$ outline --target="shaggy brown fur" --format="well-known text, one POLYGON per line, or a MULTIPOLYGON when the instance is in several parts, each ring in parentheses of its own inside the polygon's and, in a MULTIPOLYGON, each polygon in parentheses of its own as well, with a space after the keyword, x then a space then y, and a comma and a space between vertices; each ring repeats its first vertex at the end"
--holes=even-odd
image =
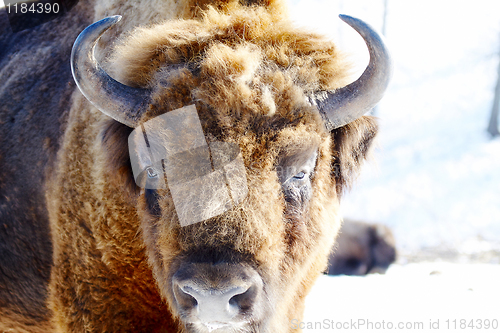
POLYGON ((348 71, 345 62, 332 43, 320 36, 293 28, 281 1, 264 0, 254 3, 233 1, 194 1, 177 4, 159 1, 157 8, 140 8, 135 20, 130 14, 137 5, 115 1, 99 3, 95 8, 95 20, 107 15, 125 12, 124 26, 104 36, 104 46, 117 34, 135 25, 154 22, 177 15, 193 19, 173 20, 133 31, 117 45, 108 63, 109 72, 120 81, 133 86, 150 87, 153 91, 153 103, 144 120, 189 104, 196 104, 207 141, 233 142, 239 145, 247 171, 249 194, 242 203, 224 214, 203 222, 180 228, 169 190, 158 190, 154 198, 133 184, 127 147, 127 137, 131 129, 108 118, 89 104, 79 92, 74 93, 54 168, 48 170, 47 201, 54 255, 49 287, 53 326, 60 332, 181 332, 186 329, 174 304, 171 278, 186 257, 213 253, 212 261, 229 261, 244 258, 262 277, 270 304, 266 323, 259 326, 266 332, 289 332, 291 319, 301 319, 305 296, 324 267, 340 223, 337 214, 340 195, 356 173, 376 132, 374 119, 364 117, 331 133, 326 132, 319 113, 306 102, 306 95, 322 90, 331 90, 346 84, 348 71), (317 148, 318 156, 312 180, 313 195, 302 211, 294 210, 284 199, 276 168, 283 156, 301 152, 317 148))
POLYGON ((5 8, 0 9, 0 234, 0 332, 48 332, 50 328, 50 312, 46 306, 48 284, 52 263, 52 247, 45 198, 46 174, 54 164, 59 147, 59 140, 66 125, 71 95, 77 87, 72 79, 68 61, 72 44, 79 32, 92 22, 93 14, 87 3, 82 2, 65 16, 28 30, 12 33, 5 8))

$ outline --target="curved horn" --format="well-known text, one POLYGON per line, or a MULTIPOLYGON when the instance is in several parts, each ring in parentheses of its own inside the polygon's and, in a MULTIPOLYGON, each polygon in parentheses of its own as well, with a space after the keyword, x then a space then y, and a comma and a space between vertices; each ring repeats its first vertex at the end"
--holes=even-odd
POLYGON ((391 76, 392 68, 391 59, 389 53, 380 36, 366 23, 358 19, 344 15, 340 15, 339 17, 357 31, 363 38, 368 47, 370 56, 369 64, 359 79, 352 83, 333 92, 328 92, 324 98, 316 101, 318 108, 325 118, 326 126, 329 131, 343 126, 357 119, 373 108, 381 99, 388 85, 391 76))
POLYGON ((146 111, 149 105, 150 91, 145 89, 129 87, 118 82, 109 76, 96 61, 94 54, 95 45, 103 33, 116 23, 121 20, 121 16, 118 15, 105 18, 89 26, 84 30, 80 34, 73 45, 71 57, 71 68, 74 79, 78 87, 84 96, 97 108, 102 112, 121 123, 131 127, 137 127, 142 114, 146 111))

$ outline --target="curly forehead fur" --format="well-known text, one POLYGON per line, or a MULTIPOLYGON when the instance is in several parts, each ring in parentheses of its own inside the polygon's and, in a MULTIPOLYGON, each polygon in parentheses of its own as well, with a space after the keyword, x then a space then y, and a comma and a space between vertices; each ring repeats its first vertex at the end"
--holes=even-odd
MULTIPOLYGON (((252 125, 265 134, 266 128, 261 124, 281 117, 284 122, 281 127, 295 123, 315 123, 315 129, 321 133, 323 129, 322 121, 316 109, 307 104, 305 97, 317 91, 332 90, 346 85, 350 78, 350 65, 332 42, 323 36, 296 28, 287 16, 282 0, 263 0, 264 6, 248 7, 234 0, 213 2, 207 0, 201 5, 185 7, 196 8, 196 14, 179 11, 178 15, 198 18, 171 20, 149 27, 138 28, 117 43, 109 63, 110 71, 119 81, 132 86, 148 87, 153 90, 153 105, 146 119, 196 102, 202 121, 212 123, 212 128, 230 128, 235 126, 235 118, 241 126, 252 125)), ((377 131, 376 119, 365 116, 331 133, 332 139, 332 174, 336 179, 337 193, 341 193, 355 175, 377 131)))
POLYGON ((321 36, 297 29, 284 15, 275 15, 275 11, 261 7, 246 7, 232 2, 224 10, 208 7, 200 19, 167 21, 149 28, 139 28, 117 46, 111 64, 115 77, 126 84, 151 88, 155 91, 154 98, 157 105, 161 105, 165 112, 182 105, 186 100, 201 101, 215 109, 219 114, 238 113, 250 110, 253 114, 272 115, 278 112, 284 116, 293 110, 306 106, 305 96, 316 91, 334 89, 346 84, 347 74, 345 61, 331 42, 321 36))

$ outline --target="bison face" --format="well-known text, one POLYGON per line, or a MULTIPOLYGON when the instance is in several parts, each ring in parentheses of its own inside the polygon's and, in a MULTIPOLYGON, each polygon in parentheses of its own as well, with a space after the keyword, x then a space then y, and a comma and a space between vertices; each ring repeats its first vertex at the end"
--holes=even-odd
MULTIPOLYGON (((174 313, 192 332, 204 332, 214 328, 261 332, 282 330, 288 326, 288 320, 300 316, 296 305, 301 303, 300 296, 306 293, 308 286, 305 281, 313 278, 324 264, 324 256, 328 252, 339 223, 326 222, 336 210, 336 195, 330 174, 330 139, 327 133, 318 134, 312 127, 300 124, 294 127, 287 125, 273 133, 274 139, 265 131, 261 138, 251 139, 251 145, 245 144, 252 129, 248 123, 245 130, 237 134, 233 129, 230 136, 241 148, 245 164, 248 192, 242 202, 220 215, 201 222, 182 227, 177 218, 178 213, 169 189, 142 190, 139 199, 142 232, 145 237, 148 256, 161 292, 174 313)), ((277 127, 275 122, 262 126, 277 127)))
MULTIPOLYGON (((93 48, 99 36, 118 19, 110 18, 98 22, 82 33, 73 50, 73 73, 81 91, 100 111, 116 120, 105 121, 101 151, 109 166, 102 177, 130 198, 129 203, 137 214, 130 223, 141 237, 132 241, 145 252, 155 284, 146 286, 157 291, 168 306, 169 314, 188 332, 288 332, 291 320, 302 316, 304 298, 315 279, 325 268, 328 254, 339 227, 337 214, 339 194, 359 165, 376 130, 372 118, 359 117, 376 103, 387 85, 389 61, 384 47, 377 35, 361 21, 343 17, 368 40, 372 59, 366 73, 356 82, 332 92, 345 82, 345 68, 333 46, 319 36, 298 31, 260 8, 233 9, 230 14, 209 10, 202 20, 170 22, 148 29, 139 30, 117 47, 111 63, 115 74, 126 86, 112 79, 93 58, 93 48), (133 128, 144 127, 145 122, 183 107, 194 104, 207 147, 220 141, 238 147, 245 175, 247 191, 240 201, 215 216, 182 226, 179 216, 184 213, 176 205, 172 185, 176 179, 164 179, 159 166, 144 175, 153 181, 164 181, 165 186, 139 188, 134 184, 126 138, 133 128)), ((197 190, 201 199, 211 186, 194 188, 178 186, 175 191, 189 195, 197 190)), ((140 149, 130 153, 141 155, 140 149)))

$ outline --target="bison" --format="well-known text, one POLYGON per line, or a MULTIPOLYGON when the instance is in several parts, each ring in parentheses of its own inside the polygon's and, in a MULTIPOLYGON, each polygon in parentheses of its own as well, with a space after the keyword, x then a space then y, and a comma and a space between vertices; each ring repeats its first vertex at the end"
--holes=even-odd
POLYGON ((349 84, 349 64, 328 38, 294 27, 281 0, 166 0, 147 1, 81 0, 65 15, 28 30, 12 33, 3 9, 0 18, 0 144, 0 331, 26 332, 291 332, 290 320, 302 318, 305 295, 326 266, 329 253, 340 225, 338 206, 342 192, 352 183, 378 129, 374 118, 363 115, 381 99, 390 77, 390 59, 381 38, 364 22, 344 15, 342 19, 364 37, 370 51, 370 63, 361 77, 349 84))
POLYGON ((380 224, 371 224, 364 222, 347 219, 344 219, 344 222, 337 238, 334 251, 330 254, 328 266, 326 273, 330 275, 363 275, 373 273, 385 273, 390 264, 394 263, 396 259, 396 249, 394 237, 391 230, 387 226, 380 224))

